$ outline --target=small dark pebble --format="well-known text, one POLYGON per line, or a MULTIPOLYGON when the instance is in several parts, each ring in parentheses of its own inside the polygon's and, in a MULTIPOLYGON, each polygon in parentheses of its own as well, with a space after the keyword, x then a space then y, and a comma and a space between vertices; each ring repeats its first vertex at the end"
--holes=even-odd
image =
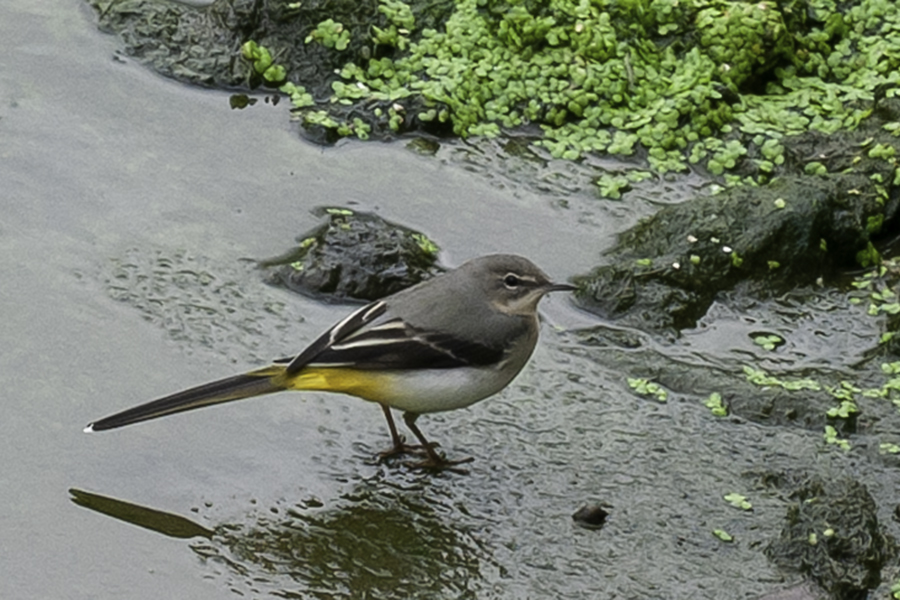
POLYGON ((605 524, 612 506, 607 504, 590 504, 583 506, 574 513, 572 517, 576 524, 585 528, 592 529, 600 529, 605 524))

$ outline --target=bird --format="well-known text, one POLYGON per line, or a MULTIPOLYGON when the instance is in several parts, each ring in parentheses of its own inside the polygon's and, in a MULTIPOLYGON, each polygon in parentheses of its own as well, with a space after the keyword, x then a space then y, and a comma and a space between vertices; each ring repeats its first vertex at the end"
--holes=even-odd
POLYGON ((419 415, 465 408, 504 389, 525 366, 538 342, 539 323, 537 309, 540 300, 551 291, 574 291, 576 286, 552 282, 542 270, 525 257, 509 254, 493 254, 472 259, 452 270, 361 307, 332 326, 294 357, 276 360, 271 365, 187 389, 97 420, 84 427, 86 432, 103 431, 198 408, 289 390, 338 392, 380 404, 386 418, 393 446, 378 456, 382 459, 401 454, 417 454, 425 460, 408 464, 419 468, 459 470, 455 467, 473 458, 452 460, 436 450, 437 444, 428 441, 416 423, 419 415), (408 445, 398 431, 391 410, 401 410, 405 424, 420 444, 408 445))

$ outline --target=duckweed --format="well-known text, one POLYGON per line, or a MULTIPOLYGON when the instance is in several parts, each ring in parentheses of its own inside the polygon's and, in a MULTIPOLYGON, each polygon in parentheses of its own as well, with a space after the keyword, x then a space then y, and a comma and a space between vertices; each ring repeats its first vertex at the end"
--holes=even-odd
MULTIPOLYGON (((755 385, 768 388, 778 387, 790 392, 825 393, 837 402, 824 413, 827 421, 824 427, 823 438, 826 444, 835 446, 843 450, 851 450, 851 440, 841 436, 839 428, 842 424, 851 424, 865 408, 866 399, 888 401, 900 411, 900 361, 882 362, 880 368, 884 378, 880 385, 866 387, 850 380, 841 380, 831 384, 824 383, 815 378, 784 378, 771 375, 762 369, 744 365, 743 370, 747 381, 755 385)), ((884 314, 893 315, 900 314, 898 295, 893 288, 900 273, 900 259, 887 260, 856 277, 852 283, 848 300, 853 304, 862 299, 868 299, 871 303, 867 314, 874 317, 884 314)), ((883 453, 900 453, 900 446, 892 442, 882 442, 879 449, 883 453)), ((888 331, 882 337, 881 343, 889 342, 894 332, 888 331)), ((706 405, 711 407, 712 395, 706 405)))
POLYGON ((761 334, 753 337, 754 343, 769 351, 775 350, 778 346, 783 345, 785 341, 781 336, 774 334, 761 334))
POLYGON ((706 400, 704 404, 708 408, 714 416, 724 417, 728 415, 728 410, 719 392, 713 392, 706 400))
POLYGON ((319 23, 315 29, 305 38, 304 42, 308 44, 314 41, 320 43, 327 48, 342 51, 348 47, 350 40, 350 33, 344 27, 342 23, 328 19, 319 23))
MULTIPOLYGON (((316 106, 297 83, 287 91, 303 122, 331 128, 342 135, 357 135, 364 130, 352 120, 360 115, 370 126, 366 133, 405 132, 419 128, 449 132, 462 137, 499 135, 503 130, 538 124, 542 135, 534 142, 559 159, 578 160, 590 153, 646 157, 647 165, 656 172, 686 171, 691 164, 723 177, 743 164, 751 164, 754 175, 727 177, 728 184, 756 183, 772 176, 784 162, 783 137, 814 129, 825 133, 854 128, 869 112, 875 93, 900 82, 900 13, 890 0, 855 0, 839 7, 831 0, 810 0, 802 6, 771 1, 677 0, 458 0, 442 28, 419 25, 409 4, 400 0, 379 0, 378 10, 385 19, 367 26, 371 48, 350 57, 331 86, 332 97, 316 106), (389 108, 403 99, 410 114, 389 108), (330 111, 331 121, 317 113, 330 111)), ((352 37, 344 24, 327 18, 303 40, 341 53, 352 37)), ((271 55, 242 53, 268 82, 280 82, 285 72, 272 68, 271 55)), ((600 195, 617 199, 629 184, 618 175, 599 178, 600 195)), ((870 158, 894 159, 894 147, 878 143, 865 151, 870 158)), ((814 161, 805 164, 808 174, 826 174, 824 164, 814 161)), ((900 127, 889 125, 891 133, 900 136, 900 127)))
POLYGON ((712 532, 714 536, 724 542, 729 543, 734 540, 733 536, 726 531, 721 529, 714 529, 712 532))
POLYGON ((655 397, 658 401, 663 403, 667 401, 668 397, 668 392, 660 385, 645 378, 628 378, 626 383, 638 394, 644 396, 650 396, 655 397))
POLYGON ((747 511, 752 510, 752 505, 745 496, 733 492, 723 496, 723 499, 732 506, 747 511))
MULTIPOLYGON (((823 436, 826 443, 830 445, 834 445, 845 451, 849 451, 851 447, 850 441, 844 438, 840 438, 836 429, 830 425, 825 425, 825 432, 823 436)), ((811 543, 815 544, 815 534, 811 534, 811 543)))
POLYGON ((262 46, 257 45, 254 41, 250 40, 243 44, 241 48, 241 55, 252 64, 253 72, 257 75, 261 75, 264 80, 270 84, 276 84, 282 82, 286 79, 287 73, 286 69, 283 65, 275 64, 272 56, 269 50, 262 46))

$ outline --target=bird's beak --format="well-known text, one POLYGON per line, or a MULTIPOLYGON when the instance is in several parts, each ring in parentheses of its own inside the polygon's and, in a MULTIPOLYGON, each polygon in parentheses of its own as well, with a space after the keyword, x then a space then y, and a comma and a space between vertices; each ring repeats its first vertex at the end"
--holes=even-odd
POLYGON ((565 283, 550 283, 546 288, 546 292, 563 291, 573 291, 577 289, 576 286, 565 283))

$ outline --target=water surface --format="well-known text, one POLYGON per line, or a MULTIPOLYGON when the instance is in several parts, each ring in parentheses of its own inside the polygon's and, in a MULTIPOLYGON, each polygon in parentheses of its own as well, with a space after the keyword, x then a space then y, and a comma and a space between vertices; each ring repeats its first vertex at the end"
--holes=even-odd
MULTIPOLYGON (((722 503, 721 494, 752 489, 751 473, 761 465, 854 471, 859 458, 821 451, 820 433, 714 420, 705 407, 688 399, 661 404, 633 395, 600 351, 584 348, 571 328, 597 324, 557 296, 544 304, 543 340, 531 364, 506 392, 469 410, 423 418, 419 423, 451 456, 475 456, 469 475, 427 475, 372 460, 390 442, 379 409, 356 399, 321 394, 285 394, 88 436, 80 431, 87 422, 136 403, 295 352, 350 309, 319 304, 266 286, 246 258, 276 255, 316 222, 309 210, 322 204, 355 206, 422 230, 443 247, 443 261, 451 265, 487 252, 516 252, 530 257, 559 280, 590 268, 623 228, 680 192, 661 182, 656 197, 637 198, 630 204, 600 201, 560 162, 545 167, 544 185, 528 186, 502 160, 461 143, 428 158, 406 150, 402 142, 317 148, 299 139, 282 106, 232 112, 225 93, 190 89, 153 75, 117 52, 117 41, 96 31, 93 14, 78 2, 8 0, 0 6, 0 35, 9 50, 0 59, 0 323, 0 386, 2 397, 0 491, 0 596, 7 598, 221 598, 229 596, 327 597, 628 598, 750 598, 784 583, 759 549, 779 529, 785 500, 759 490, 750 515, 722 503), (72 487, 194 520, 214 534, 186 541, 80 507, 69 499, 72 487), (610 503, 613 515, 604 530, 590 531, 573 526, 570 515, 586 502, 610 503), (736 544, 723 544, 709 533, 716 527, 744 533, 736 544)), ((646 338, 645 346, 688 362, 737 364, 755 349, 746 335, 757 325, 721 304, 717 316, 673 347, 646 338)), ((894 481, 877 490, 877 471, 868 480, 878 494, 890 494, 894 481)))

